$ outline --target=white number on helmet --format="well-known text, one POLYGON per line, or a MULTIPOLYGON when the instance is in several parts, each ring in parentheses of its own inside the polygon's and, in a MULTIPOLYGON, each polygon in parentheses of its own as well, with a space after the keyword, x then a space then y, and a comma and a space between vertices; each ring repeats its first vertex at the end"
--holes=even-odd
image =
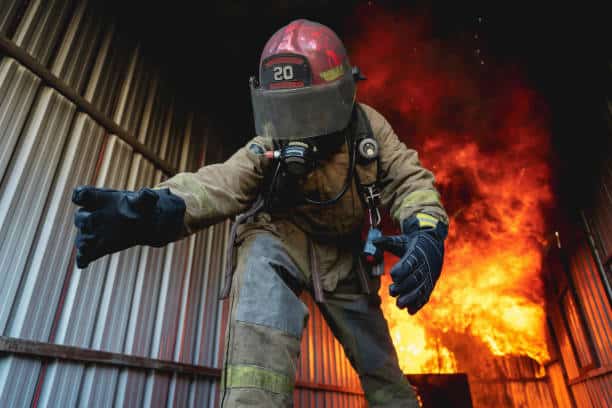
POLYGON ((273 70, 273 77, 275 81, 290 80, 294 78, 293 66, 289 65, 285 65, 287 66, 275 66, 273 70))

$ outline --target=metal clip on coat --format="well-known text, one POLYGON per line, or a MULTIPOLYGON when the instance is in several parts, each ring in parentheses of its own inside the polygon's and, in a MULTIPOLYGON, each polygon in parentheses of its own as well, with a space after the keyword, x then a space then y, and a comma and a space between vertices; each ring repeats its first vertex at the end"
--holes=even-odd
POLYGON ((379 211, 380 195, 376 185, 369 185, 364 187, 364 200, 368 209, 370 227, 366 239, 363 251, 364 260, 368 264, 372 266, 372 270, 371 275, 375 277, 383 274, 384 270, 384 253, 373 244, 374 239, 382 237, 382 233, 379 228, 382 218, 379 211))

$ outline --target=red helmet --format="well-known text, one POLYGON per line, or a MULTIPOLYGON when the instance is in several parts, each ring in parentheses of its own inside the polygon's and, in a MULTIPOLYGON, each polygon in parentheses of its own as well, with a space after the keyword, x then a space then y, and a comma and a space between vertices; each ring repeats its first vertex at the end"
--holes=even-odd
POLYGON ((260 61, 259 82, 251 77, 251 91, 256 131, 258 135, 278 139, 303 139, 332 133, 343 129, 348 125, 354 104, 356 92, 355 80, 345 48, 336 34, 326 26, 308 20, 300 19, 290 23, 276 32, 265 45, 260 61))

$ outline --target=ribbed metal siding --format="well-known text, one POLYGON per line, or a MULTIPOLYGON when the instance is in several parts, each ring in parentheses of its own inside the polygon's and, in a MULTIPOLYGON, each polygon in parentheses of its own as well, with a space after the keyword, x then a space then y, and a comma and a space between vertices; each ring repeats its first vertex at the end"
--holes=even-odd
POLYGON ((36 77, 30 72, 13 60, 5 57, 0 63, 0 132, 2 132, 2 138, 0 138, 0 179, 4 178, 3 177, 27 116, 40 83, 40 79, 36 77))
POLYGON ((576 352, 576 356, 580 367, 586 367, 593 363, 593 358, 587 336, 579 310, 571 290, 567 291, 564 295, 562 299, 561 307, 567 323, 569 332, 571 333, 576 352))
MULTIPOLYGON (((609 159, 602 168, 601 181, 599 185, 597 199, 597 204, 592 212, 591 220, 596 238, 599 242, 601 253, 601 260, 604 264, 608 264, 608 268, 612 268, 612 176, 612 160, 609 159)), ((612 114, 609 110, 609 119, 612 120, 612 114)))
POLYGON ((366 403, 361 390, 359 379, 357 375, 347 359, 341 346, 332 333, 315 303, 309 295, 303 295, 302 299, 309 309, 310 315, 303 337, 297 380, 299 384, 311 385, 322 384, 334 386, 341 388, 352 393, 317 390, 298 387, 294 393, 295 407, 365 407, 366 403))
MULTIPOLYGON (((612 375, 609 371, 612 361, 612 310, 603 286, 602 277, 597 268, 591 249, 586 242, 582 242, 576 248, 570 260, 571 277, 585 317, 587 329, 593 342, 593 348, 596 355, 595 368, 585 373, 579 382, 574 382, 571 388, 574 397, 578 406, 583 407, 605 407, 612 406, 612 375), (598 366, 609 370, 602 375, 596 376, 590 375, 598 366)), ((571 362, 566 367, 570 381, 578 376, 571 371, 571 362)), ((567 356, 564 360, 570 360, 567 356)))
POLYGON ((77 93, 82 94, 84 88, 93 65, 93 61, 102 38, 101 33, 103 27, 100 23, 93 9, 88 6, 88 1, 79 1, 71 18, 57 52, 50 70, 56 76, 63 79, 67 85, 74 89, 77 93))
POLYGON ((586 243, 579 246, 571 260, 571 274, 576 290, 578 297, 583 305, 586 319, 591 332, 600 363, 603 367, 612 365, 612 309, 608 300, 601 280, 601 276, 598 271, 590 249, 586 243))
POLYGON ((560 309, 555 309, 550 317, 552 326, 556 337, 559 349, 559 353, 563 361, 567 375, 570 380, 577 378, 579 374, 576 357, 572 347, 571 340, 565 326, 560 309))
POLYGON ((21 1, 15 0, 2 0, 0 3, 0 33, 5 35, 10 34, 9 31, 12 27, 14 22, 17 20, 20 9, 21 1))
POLYGON ((562 366, 559 362, 555 362, 547 367, 547 373, 555 399, 556 403, 559 408, 572 408, 572 401, 567 388, 565 380, 562 366))
MULTIPOLYGON (((74 228, 72 222, 74 207, 69 201, 73 186, 88 183, 111 188, 136 188, 161 182, 162 173, 117 137, 109 134, 85 114, 76 112, 76 107, 11 58, 0 59, 0 221, 0 326, 3 335, 218 367, 221 353, 219 342, 222 308, 217 302, 222 259, 228 228, 226 222, 166 248, 133 248, 98 261, 85 270, 77 270, 72 263, 74 228)), ((161 87, 159 77, 143 58, 135 44, 128 43, 112 25, 98 20, 87 2, 58 1, 2 2, 0 9, 0 32, 6 33, 9 26, 15 25, 13 40, 64 81, 145 144, 157 143, 157 153, 182 170, 193 170, 202 164, 202 122, 174 102, 171 91, 161 87)), ((33 401, 42 406, 108 406, 114 402, 121 406, 209 405, 214 399, 216 388, 212 380, 152 375, 144 371, 56 361, 50 363, 14 356, 0 358, 0 406, 29 406, 33 401)))
MULTIPOLYGON (((612 309, 606 288, 605 274, 599 269, 601 265, 598 261, 597 254, 601 255, 600 248, 590 240, 597 235, 602 226, 585 217, 585 231, 570 235, 569 241, 563 249, 567 255, 560 254, 566 265, 555 272, 554 282, 557 299, 550 304, 549 316, 559 352, 565 374, 549 371, 550 380, 557 399, 567 400, 563 393, 563 386, 570 390, 572 399, 578 407, 612 407, 612 309)), ((600 200, 592 208, 601 208, 608 205, 608 198, 600 195, 600 200)))
POLYGON ((540 368, 537 362, 525 356, 497 356, 493 358, 479 358, 481 371, 470 374, 469 385, 474 407, 550 407, 554 406, 552 394, 548 382, 545 378, 539 378, 539 372, 540 368))
POLYGON ((572 391, 578 407, 586 407, 607 408, 612 406, 612 376, 608 375, 606 376, 596 377, 584 382, 579 383, 572 386, 572 391))
POLYGON ((72 2, 64 0, 31 0, 28 4, 27 9, 13 37, 13 41, 34 57, 44 65, 48 65, 50 59, 57 45, 61 34, 65 28, 65 21, 68 17, 72 6, 72 2))
POLYGON ((0 288, 0 298, 3 306, 0 312, 0 330, 5 331, 9 320, 10 306, 14 299, 20 283, 30 247, 35 237, 36 230, 41 221, 40 216, 60 157, 61 149, 68 135, 71 122, 76 110, 74 106, 50 88, 44 88, 35 102, 29 119, 25 126, 0 188, 0 266, 0 272, 3 284, 0 288))

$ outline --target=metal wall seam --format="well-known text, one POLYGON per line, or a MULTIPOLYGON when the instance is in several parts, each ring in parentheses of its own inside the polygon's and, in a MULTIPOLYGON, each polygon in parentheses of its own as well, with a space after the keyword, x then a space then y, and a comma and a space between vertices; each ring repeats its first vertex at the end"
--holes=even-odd
MULTIPOLYGON (((164 266, 157 313, 153 338, 152 351, 150 357, 161 359, 173 359, 178 324, 177 320, 180 310, 180 298, 185 274, 188 267, 186 260, 189 248, 189 239, 167 245, 167 253, 164 266)), ((145 405, 154 401, 165 401, 167 390, 169 386, 169 376, 155 373, 150 381, 153 381, 152 401, 145 401, 145 405)))
POLYGON ((138 52, 134 54, 138 56, 135 62, 132 75, 133 85, 129 87, 126 103, 126 107, 123 113, 124 120, 119 124, 130 133, 134 135, 138 133, 146 104, 147 93, 151 86, 151 82, 155 76, 154 71, 147 67, 148 64, 141 52, 136 51, 138 52))
POLYGON ((596 236, 598 237, 602 252, 602 263, 608 263, 608 267, 612 267, 609 262, 612 260, 612 160, 608 160, 604 165, 602 169, 602 174, 601 181, 598 192, 597 205, 593 212, 593 222, 596 236))
MULTIPOLYGON (((186 336, 191 335, 190 330, 193 326, 193 321, 196 316, 188 313, 188 309, 194 308, 189 302, 197 302, 197 287, 199 283, 199 273, 194 272, 193 264, 196 236, 193 235, 186 239, 188 248, 188 253, 186 257, 186 268, 181 291, 180 296, 177 300, 179 305, 179 310, 177 318, 176 340, 174 342, 174 351, 171 359, 175 361, 190 362, 190 358, 193 351, 193 343, 186 336)), ((171 387, 168 399, 168 406, 185 406, 187 402, 189 387, 189 379, 184 376, 173 375, 172 379, 170 383, 171 387)))
POLYGON ((572 258, 571 276, 585 311, 585 317, 594 341, 596 350, 602 365, 612 365, 612 309, 608 301, 602 285, 601 279, 590 251, 586 244, 581 244, 572 258))
POLYGON ((23 0, 3 0, 2 7, 0 7, 0 34, 6 34, 7 30, 12 26, 17 16, 18 11, 21 4, 23 0))
POLYGON ((572 335, 576 349, 576 354, 578 358, 580 367, 584 367, 592 363, 594 357, 591 352, 589 343, 587 339, 585 329, 582 323, 582 319, 577 307, 572 291, 567 291, 561 300, 565 317, 568 325, 569 331, 572 335))
POLYGON ((200 168, 203 162, 202 158, 205 157, 208 144, 209 135, 205 134, 203 119, 200 115, 196 115, 193 111, 190 118, 190 131, 191 133, 189 150, 189 155, 187 159, 187 169, 190 171, 195 171, 200 168))
POLYGON ((43 65, 47 65, 55 48, 56 43, 63 30, 67 18, 72 7, 72 2, 64 0, 32 0, 29 4, 24 16, 13 38, 14 42, 35 58, 43 65))
MULTIPOLYGON (((207 276, 205 267, 206 261, 206 255, 209 244, 209 230, 197 233, 192 266, 194 271, 195 283, 190 290, 195 292, 191 294, 192 301, 190 306, 188 302, 186 314, 194 316, 188 322, 187 331, 189 335, 184 335, 182 349, 189 351, 181 356, 181 361, 191 364, 199 364, 197 360, 202 348, 204 342, 202 328, 201 329, 202 321, 206 312, 210 313, 210 309, 204 307, 207 301, 207 296, 206 289, 209 282, 209 276, 207 276)), ((199 395, 198 401, 208 400, 208 394, 204 391, 205 396, 198 388, 203 381, 206 385, 210 380, 195 378, 189 383, 189 399, 186 403, 187 406, 196 406, 196 395, 199 395)))
MULTIPOLYGON (((202 275, 202 280, 199 290, 199 297, 197 307, 193 312, 196 318, 193 336, 193 351, 190 362, 195 365, 202 364, 207 365, 201 361, 203 356, 208 357, 210 353, 206 348, 206 336, 208 327, 205 325, 207 315, 211 310, 207 307, 208 297, 208 289, 210 282, 210 276, 208 275, 206 266, 211 245, 211 237, 212 227, 197 234, 197 242, 193 266, 198 274, 202 275)), ((210 387, 210 381, 203 379, 194 379, 190 386, 190 398, 188 402, 188 406, 197 406, 196 401, 207 401, 209 397, 210 387)))
MULTIPOLYGON (((87 160, 88 154, 96 155, 102 144, 103 131, 85 115, 78 114, 65 151, 49 197, 41 225, 30 255, 31 259, 24 274, 24 279, 6 335, 16 337, 44 341, 48 339, 54 315, 72 250, 71 245, 74 235, 72 224, 72 207, 68 205, 73 184, 88 179, 93 172, 95 163, 87 160), (65 237, 64 241, 57 237, 65 237)), ((0 361, 0 370, 11 374, 4 377, 6 381, 0 381, 0 406, 22 405, 31 400, 39 373, 40 361, 15 357, 11 357, 0 361)))
POLYGON ((555 400, 554 406, 561 408, 572 408, 572 401, 565 383, 565 379, 563 376, 563 368, 560 362, 558 361, 547 366, 547 374, 555 400))
MULTIPOLYGON (((101 298, 103 291, 110 257, 104 257, 81 270, 73 266, 68 283, 68 287, 60 314, 54 339, 56 343, 88 348, 92 341, 101 298)), ((76 401, 84 370, 83 366, 72 363, 54 362, 48 367, 42 388, 40 403, 44 406, 73 405, 76 401)), ((127 178, 132 150, 128 145, 114 136, 110 135, 104 154, 95 185, 119 189, 124 187, 127 178)))
POLYGON ((199 234, 189 238, 188 267, 185 276, 183 286, 183 291, 180 298, 180 312, 178 320, 179 324, 177 331, 177 340, 174 352, 173 360, 185 363, 193 363, 194 346, 193 339, 196 335, 197 315, 196 311, 198 308, 201 297, 201 288, 203 281, 201 271, 197 269, 194 261, 196 249, 200 249, 199 244, 200 238, 199 234))
MULTIPOLYGON (((124 353, 149 357, 152 341, 152 334, 154 327, 162 276, 164 261, 166 254, 166 248, 142 247, 139 262, 135 286, 132 299, 132 304, 124 348, 124 353)), ((125 369, 120 373, 118 385, 115 391, 116 395, 115 403, 119 406, 138 406, 142 405, 146 383, 147 373, 142 370, 125 369)), ((156 170, 152 184, 160 183, 162 176, 161 171, 156 170)))
POLYGON ((102 38, 101 33, 102 25, 98 22, 94 11, 89 2, 85 1, 79 1, 72 18, 69 23, 63 39, 51 66, 50 72, 62 80, 69 86, 74 89, 77 94, 81 95, 86 84, 88 74, 89 74, 100 42, 102 38))
POLYGON ((569 381, 578 377, 579 373, 577 365, 577 362, 565 324, 563 320, 560 307, 557 307, 553 309, 551 307, 551 314, 550 319, 556 335, 560 352, 569 381))
POLYGON ((196 348, 193 363, 202 365, 215 366, 213 355, 216 340, 213 329, 215 324, 215 307, 218 301, 217 294, 215 289, 218 284, 211 262, 215 246, 214 240, 216 231, 214 227, 210 227, 199 234, 202 242, 200 252, 198 255, 201 258, 195 267, 200 267, 205 278, 203 284, 201 291, 201 301, 198 312, 198 320, 197 335, 195 340, 196 348))
POLYGON ((3 58, 0 62, 0 132, 3 136, 0 140, 0 181, 4 178, 4 174, 8 165, 35 97, 39 89, 41 80, 24 67, 14 60, 10 58, 3 58))
POLYGON ((149 87, 146 91, 146 100, 143 108, 143 112, 138 132, 136 136, 138 142, 150 148, 149 140, 151 139, 153 118, 154 118, 153 109, 159 81, 159 75, 152 75, 149 87))
MULTIPOLYGON (((164 154, 167 161, 171 163, 171 166, 178 167, 181 151, 185 136, 186 114, 179 109, 181 108, 176 105, 172 112, 173 116, 172 120, 170 124, 169 136, 166 150, 164 154)), ((184 171, 183 167, 182 171, 184 171)))
MULTIPOLYGON (((96 325, 93 331, 93 337, 89 348, 120 353, 124 348, 126 334, 138 270, 141 247, 134 247, 111 256, 97 314, 96 325)), ((106 398, 115 391, 119 370, 115 368, 94 365, 88 367, 84 374, 79 401, 88 406, 99 406, 103 401, 97 400, 106 398)), ((150 185, 154 169, 153 165, 145 160, 141 155, 135 153, 126 188, 132 190, 143 185, 150 185)))
POLYGON ((125 128, 126 121, 129 120, 129 113, 126 106, 128 103, 128 99, 135 82, 139 80, 134 78, 134 73, 139 56, 139 48, 137 47, 131 51, 127 59, 128 62, 125 71, 122 76, 116 102, 114 105, 114 112, 112 118, 114 122, 125 128))
POLYGON ((128 66, 131 59, 132 44, 122 37, 111 24, 102 41, 88 84, 85 91, 84 98, 91 103, 104 114, 113 118, 119 113, 116 109, 117 105, 117 101, 128 66))
POLYGON ((168 104, 168 108, 165 113, 164 118, 163 126, 161 128, 161 142, 159 148, 158 156, 163 160, 167 160, 168 156, 168 146, 170 142, 173 118, 175 114, 174 107, 174 98, 172 98, 168 104))
POLYGON ((166 90, 160 85, 157 85, 156 88, 150 91, 153 95, 152 110, 152 117, 151 122, 149 125, 150 129, 146 138, 145 145, 150 148, 153 152, 159 156, 163 137, 164 128, 167 112, 171 109, 171 105, 167 102, 166 98, 168 94, 166 90))
POLYGON ((192 140, 193 114, 192 112, 187 112, 186 117, 185 124, 182 137, 182 142, 179 150, 176 166, 178 169, 178 171, 183 171, 193 170, 190 166, 189 160, 189 156, 190 148, 192 140))
POLYGON ((11 306, 20 283, 30 247, 34 239, 39 220, 52 179, 56 167, 76 108, 55 91, 45 88, 36 102, 32 113, 26 125, 8 169, 0 187, 0 255, 0 272, 3 284, 0 288, 0 297, 4 306, 0 309, 0 331, 4 332, 10 316, 11 306))
POLYGON ((215 294, 210 292, 214 284, 211 274, 211 258, 214 246, 213 237, 215 231, 213 227, 209 228, 199 233, 200 246, 199 251, 196 255, 196 262, 194 267, 199 268, 201 272, 204 276, 197 313, 198 318, 196 331, 195 344, 195 348, 193 358, 193 363, 197 364, 213 366, 214 363, 211 358, 214 343, 214 339, 210 339, 210 332, 209 328, 213 323, 213 311, 212 306, 216 301, 215 294))
MULTIPOLYGON (((211 293, 211 288, 217 287, 214 277, 210 274, 211 270, 203 268, 205 262, 210 264, 210 258, 204 258, 203 254, 207 254, 211 244, 209 237, 213 236, 208 231, 204 231, 198 234, 198 238, 200 242, 198 249, 200 259, 198 263, 194 264, 198 273, 202 275, 202 281, 199 287, 199 303, 196 310, 192 311, 197 318, 194 328, 195 330, 191 339, 193 346, 193 353, 191 357, 190 362, 194 364, 201 364, 213 366, 214 348, 212 347, 218 343, 216 328, 218 308, 216 308, 218 299, 216 293, 211 293), (206 357, 208 361, 204 363, 197 362, 202 357, 206 357), (204 316, 208 317, 206 326, 202 324, 204 316), (207 338, 203 341, 203 337, 207 338)), ((190 382, 188 406, 201 406, 203 401, 210 401, 213 390, 213 383, 212 379, 196 378, 190 382)))

